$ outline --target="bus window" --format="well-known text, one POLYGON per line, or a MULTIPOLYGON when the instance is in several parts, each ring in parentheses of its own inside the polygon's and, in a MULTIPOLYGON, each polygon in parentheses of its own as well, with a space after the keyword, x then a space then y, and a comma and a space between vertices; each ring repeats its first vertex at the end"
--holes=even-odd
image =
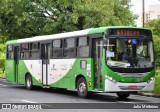
POLYGON ((62 40, 53 40, 52 45, 52 57, 55 58, 61 58, 62 56, 62 40))
POLYGON ((13 52, 8 52, 7 55, 7 59, 13 59, 13 52))
POLYGON ((74 48, 75 50, 75 39, 74 38, 70 38, 68 39, 64 39, 64 57, 71 58, 75 56, 74 50, 75 52, 74 48))
POLYGON ((7 48, 7 59, 13 59, 13 45, 8 45, 7 48))
POLYGON ((28 43, 24 43, 22 44, 21 45, 21 51, 25 50, 29 50, 29 44, 28 43))
POLYGON ((30 58, 33 59, 39 59, 40 58, 40 54, 39 47, 40 49, 39 45, 40 46, 38 42, 34 42, 36 43, 31 43, 30 46, 31 51, 30 52, 30 58))
POLYGON ((109 40, 108 46, 106 50, 106 58, 108 62, 106 63, 110 66, 118 67, 122 67, 127 68, 127 67, 132 68, 143 68, 152 67, 154 62, 153 49, 153 44, 152 40, 146 39, 109 39, 108 42, 109 40))
POLYGON ((7 52, 13 51, 13 46, 12 45, 8 45, 7 48, 7 52))
POLYGON ((29 43, 22 43, 20 49, 21 49, 20 54, 20 59, 28 59, 29 57, 29 43))
POLYGON ((86 37, 79 37, 77 41, 78 42, 77 45, 77 57, 88 57, 89 55, 89 39, 86 37))

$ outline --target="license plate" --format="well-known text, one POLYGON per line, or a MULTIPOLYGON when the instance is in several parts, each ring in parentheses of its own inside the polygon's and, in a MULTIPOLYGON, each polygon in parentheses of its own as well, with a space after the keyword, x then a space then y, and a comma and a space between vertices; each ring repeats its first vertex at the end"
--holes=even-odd
POLYGON ((130 85, 129 84, 128 89, 136 90, 137 88, 137 86, 135 85, 130 85))

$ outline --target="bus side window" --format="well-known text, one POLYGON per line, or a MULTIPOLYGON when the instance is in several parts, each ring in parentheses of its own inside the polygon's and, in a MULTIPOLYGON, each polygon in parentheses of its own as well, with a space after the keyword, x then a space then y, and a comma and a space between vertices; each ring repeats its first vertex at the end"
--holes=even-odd
POLYGON ((13 45, 8 45, 7 48, 7 57, 5 58, 9 59, 13 59, 13 45))
POLYGON ((52 45, 52 57, 55 58, 61 58, 62 56, 62 40, 53 40, 52 45))
POLYGON ((63 56, 67 58, 71 58, 75 57, 75 38, 67 38, 69 39, 64 39, 64 52, 63 56))
POLYGON ((76 55, 77 53, 77 57, 88 57, 89 55, 89 38, 87 37, 79 37, 77 40, 77 51, 76 55))
POLYGON ((42 45, 41 50, 41 59, 46 59, 45 53, 43 52, 45 52, 45 48, 44 45, 42 45))
POLYGON ((33 42, 35 43, 31 43, 30 46, 30 58, 33 59, 39 59, 40 57, 40 52, 39 48, 40 50, 40 46, 39 42, 33 42))
POLYGON ((20 47, 20 59, 28 59, 29 57, 29 43, 22 43, 20 47))

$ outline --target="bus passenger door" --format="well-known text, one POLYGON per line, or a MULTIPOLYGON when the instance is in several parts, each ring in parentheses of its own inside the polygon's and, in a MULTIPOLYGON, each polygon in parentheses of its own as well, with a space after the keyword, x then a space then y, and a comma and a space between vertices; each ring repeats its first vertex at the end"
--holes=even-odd
POLYGON ((41 50, 42 64, 42 84, 44 85, 48 85, 50 80, 49 76, 50 72, 50 68, 49 70, 50 66, 50 44, 41 44, 41 50))
POLYGON ((94 76, 94 89, 96 90, 100 90, 98 91, 102 90, 102 54, 103 42, 102 38, 93 38, 92 41, 92 52, 93 62, 94 76))
POLYGON ((18 72, 19 58, 19 52, 20 48, 21 47, 17 46, 15 47, 14 48, 14 53, 15 67, 15 72, 14 76, 15 74, 14 78, 15 80, 13 81, 18 82, 18 72))

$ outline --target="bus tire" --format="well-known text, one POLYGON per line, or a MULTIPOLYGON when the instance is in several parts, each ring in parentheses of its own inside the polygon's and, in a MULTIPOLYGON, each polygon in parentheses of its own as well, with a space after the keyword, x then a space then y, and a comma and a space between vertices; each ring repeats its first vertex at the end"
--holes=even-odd
POLYGON ((30 90, 34 89, 33 88, 33 84, 32 79, 30 74, 27 74, 26 79, 26 88, 30 90))
POLYGON ((88 94, 88 89, 87 84, 85 78, 82 77, 78 79, 77 86, 77 90, 79 97, 84 98, 86 98, 88 94))
POLYGON ((129 97, 130 95, 130 93, 124 93, 118 92, 117 95, 120 99, 125 99, 129 97))

